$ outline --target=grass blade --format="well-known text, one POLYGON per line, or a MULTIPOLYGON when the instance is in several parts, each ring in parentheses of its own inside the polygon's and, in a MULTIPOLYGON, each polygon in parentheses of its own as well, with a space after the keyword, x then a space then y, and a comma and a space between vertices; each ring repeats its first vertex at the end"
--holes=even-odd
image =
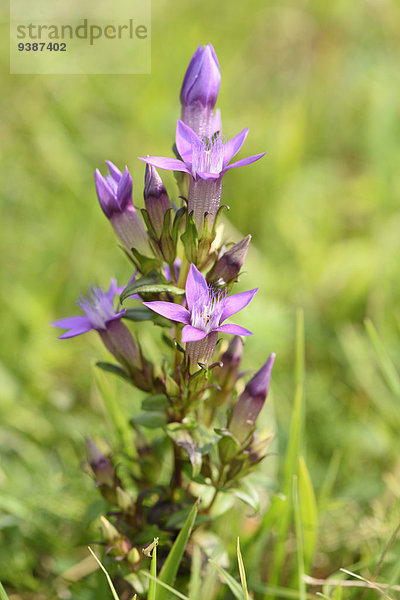
POLYGON ((297 547, 297 553, 298 575, 300 598, 301 600, 305 600, 306 596, 306 588, 303 576, 305 572, 304 565, 304 543, 301 513, 298 490, 298 477, 294 474, 293 481, 293 498, 294 516, 297 547))
POLYGON ((89 550, 92 555, 105 575, 109 586, 111 590, 114 600, 119 600, 119 598, 116 591, 114 587, 111 579, 107 571, 101 562, 96 555, 89 546, 88 548, 89 550))
POLYGON ((212 564, 221 576, 225 581, 234 596, 238 600, 244 600, 244 592, 240 584, 224 569, 222 567, 212 560, 209 560, 210 564, 212 564))
POLYGON ((9 600, 8 596, 0 581, 0 600, 9 600))
POLYGON ((304 567, 306 571, 310 570, 315 550, 317 538, 318 517, 317 506, 313 486, 311 480, 304 458, 300 455, 298 467, 298 489, 301 525, 304 547, 304 567))
MULTIPOLYGON (((182 600, 191 600, 191 599, 177 590, 163 582, 160 581, 160 579, 153 576, 149 573, 145 571, 141 571, 146 577, 158 584, 165 590, 169 592, 182 600)), ((170 596, 167 597, 170 598, 170 596)))
MULTIPOLYGON (((159 577, 159 581, 171 586, 173 586, 186 545, 188 541, 197 515, 199 502, 197 500, 191 510, 182 528, 171 549, 160 573, 159 577)), ((164 588, 158 591, 157 600, 168 600, 168 594, 164 588)))
POLYGON ((150 574, 151 576, 149 584, 148 596, 148 600, 156 600, 156 587, 157 565, 157 550, 158 538, 154 538, 154 546, 152 551, 152 555, 150 569, 150 574))
POLYGON ((249 596, 247 587, 247 583, 245 569, 241 552, 240 547, 240 541, 238 536, 237 541, 237 554, 239 570, 240 577, 243 590, 244 599, 249 600, 249 596))

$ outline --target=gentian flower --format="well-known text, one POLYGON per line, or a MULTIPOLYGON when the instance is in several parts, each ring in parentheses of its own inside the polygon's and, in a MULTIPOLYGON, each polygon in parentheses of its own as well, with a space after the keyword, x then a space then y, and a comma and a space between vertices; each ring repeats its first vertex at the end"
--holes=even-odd
POLYGON ((199 138, 194 131, 182 121, 178 119, 176 131, 176 146, 182 160, 172 158, 151 156, 147 157, 138 157, 143 161, 158 168, 188 173, 191 177, 188 201, 188 213, 193 212, 194 220, 198 229, 202 229, 204 214, 208 213, 213 221, 219 207, 222 187, 222 178, 225 172, 233 168, 247 165, 258 160, 265 155, 265 152, 229 163, 238 152, 246 139, 249 129, 245 129, 225 144, 219 131, 210 138, 199 138))
POLYGON ((161 178, 154 167, 146 164, 145 178, 144 195, 145 206, 148 216, 155 233, 158 238, 160 237, 162 232, 165 214, 171 207, 170 201, 165 187, 161 178))
POLYGON ((228 429, 236 438, 241 443, 245 441, 253 429, 257 418, 263 406, 269 390, 271 373, 275 358, 275 354, 272 352, 267 361, 263 366, 246 385, 245 389, 233 409, 228 429))
POLYGON ((227 283, 237 278, 245 260, 251 239, 251 235, 249 235, 234 245, 228 250, 222 254, 216 262, 211 270, 207 275, 207 280, 210 282, 221 280, 227 283))
POLYGON ((132 365, 137 368, 141 368, 140 352, 135 343, 127 327, 120 321, 126 310, 114 309, 114 299, 120 292, 115 279, 113 279, 107 292, 100 287, 93 287, 88 298, 81 296, 77 303, 85 314, 69 317, 53 322, 53 326, 69 330, 59 336, 59 339, 66 339, 80 335, 92 330, 97 331, 106 347, 123 366, 132 365))
MULTIPOLYGON (((214 50, 212 44, 208 44, 203 47, 199 45, 190 62, 185 75, 181 89, 180 98, 182 109, 181 115, 182 121, 188 125, 199 135, 210 135, 219 128, 213 116, 213 112, 216 102, 219 90, 221 79, 220 67, 214 50)), ((219 119, 219 113, 216 118, 219 119)))
POLYGON ((120 171, 111 161, 105 161, 109 169, 109 174, 103 177, 98 169, 95 171, 95 181, 97 194, 102 210, 110 221, 116 234, 124 246, 130 250, 134 248, 141 254, 150 255, 150 249, 146 231, 141 217, 134 207, 132 201, 132 178, 126 166, 123 175, 120 171))
POLYGON ((247 306, 254 296, 258 289, 248 291, 229 296, 208 286, 206 280, 195 266, 191 264, 185 288, 187 308, 175 303, 159 301, 146 302, 142 303, 155 312, 173 321, 179 322, 185 325, 182 331, 182 342, 189 343, 205 342, 187 348, 194 362, 207 362, 211 356, 217 341, 219 332, 244 336, 253 335, 250 331, 239 325, 224 323, 224 321, 247 306))

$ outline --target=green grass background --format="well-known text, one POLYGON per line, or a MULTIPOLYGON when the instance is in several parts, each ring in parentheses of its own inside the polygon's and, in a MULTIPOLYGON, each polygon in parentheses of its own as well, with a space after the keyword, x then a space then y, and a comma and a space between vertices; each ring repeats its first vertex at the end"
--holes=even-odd
MULTIPOLYGON (((98 205, 93 184, 93 171, 107 159, 130 167, 134 180, 135 203, 141 205, 144 166, 136 157, 145 154, 169 155, 179 111, 179 90, 187 63, 198 44, 212 42, 219 57, 223 77, 219 99, 225 134, 229 138, 248 125, 251 131, 240 156, 269 150, 262 162, 226 174, 222 199, 232 207, 228 217, 239 235, 253 234, 252 247, 240 285, 241 289, 259 286, 261 291, 239 321, 257 333, 246 342, 245 367, 256 370, 272 350, 278 353, 266 418, 274 419, 279 457, 285 452, 293 403, 295 310, 304 307, 306 339, 306 398, 305 439, 307 463, 317 494, 323 487, 329 463, 338 462, 332 502, 322 508, 314 573, 324 575, 359 561, 372 567, 400 518, 399 450, 400 396, 397 377, 386 374, 365 330, 363 320, 370 317, 392 362, 399 364, 400 230, 400 112, 399 97, 400 5, 393 0, 279 1, 229 2, 152 0, 152 73, 148 76, 17 76, 8 74, 7 14, 2 19, 2 85, 0 97, 1 185, 0 498, 0 581, 19 598, 108 598, 103 580, 94 575, 70 586, 58 575, 87 555, 85 544, 99 539, 96 517, 103 509, 90 480, 81 470, 85 433, 114 435, 95 387, 92 364, 105 355, 95 334, 60 343, 48 322, 74 313, 76 296, 92 282, 106 284, 113 275, 126 282, 131 272, 98 205)), ((119 389, 122 412, 129 418, 136 399, 123 385, 119 389)), ((280 487, 272 472, 281 463, 274 457, 265 469, 274 490, 280 487)), ((389 555, 385 576, 396 579, 394 556, 389 555)), ((274 552, 269 529, 264 528, 265 552, 274 552)), ((178 196, 172 175, 164 176, 172 198, 178 196)))

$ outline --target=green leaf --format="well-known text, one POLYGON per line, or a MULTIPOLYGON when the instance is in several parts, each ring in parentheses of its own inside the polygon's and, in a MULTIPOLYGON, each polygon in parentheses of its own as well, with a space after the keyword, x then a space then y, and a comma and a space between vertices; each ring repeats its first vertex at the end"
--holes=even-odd
MULTIPOLYGON (((160 573, 159 577, 159 581, 168 585, 173 586, 184 552, 185 548, 190 536, 197 514, 199 501, 196 501, 191 510, 182 529, 178 535, 171 549, 160 573)), ((169 600, 169 595, 165 589, 163 589, 158 592, 157 600, 169 600)))
MULTIPOLYGON (((191 600, 191 599, 172 587, 163 582, 162 583, 159 579, 155 578, 150 574, 144 571, 139 571, 149 579, 155 579, 156 582, 163 588, 182 600, 191 600)), ((159 596, 158 594, 157 596, 157 600, 158 600, 159 596)), ((124 578, 127 579, 127 577, 124 578)))
POLYGON ((342 600, 342 588, 340 584, 339 583, 336 587, 332 596, 332 600, 342 600))
POLYGON ((157 550, 158 538, 154 538, 154 546, 152 551, 152 555, 150 569, 150 573, 151 577, 149 583, 148 597, 147 595, 148 600, 156 600, 156 586, 157 564, 157 550))
POLYGON ((179 423, 169 423, 167 427, 167 433, 172 440, 188 454, 192 467, 192 477, 195 478, 200 473, 202 462, 202 456, 197 443, 186 429, 179 423))
POLYGON ((130 420, 131 424, 138 425, 149 429, 153 429, 165 426, 167 422, 167 417, 165 413, 161 411, 155 411, 149 412, 141 413, 137 415, 130 420))
POLYGON ((96 366, 104 371, 112 373, 131 383, 132 383, 132 381, 128 374, 126 373, 124 369, 112 363, 105 362, 99 361, 100 362, 96 362, 96 366))
POLYGON ((210 560, 209 562, 213 565, 218 572, 225 581, 234 596, 238 600, 245 600, 244 592, 242 588, 238 582, 224 569, 214 561, 210 560))
POLYGON ((145 306, 140 306, 127 309, 122 318, 132 320, 130 321, 140 322, 149 320, 153 321, 157 319, 157 314, 152 311, 145 306))
POLYGON ((306 572, 310 570, 311 565, 315 550, 317 538, 318 516, 316 501, 311 479, 305 463, 304 458, 300 456, 298 465, 299 481, 299 485, 298 489, 299 493, 301 526, 302 527, 304 547, 304 560, 306 572))
POLYGON ((122 302, 127 298, 135 294, 152 293, 161 293, 165 292, 176 295, 183 295, 186 291, 168 282, 159 272, 153 271, 148 274, 138 279, 124 289, 120 297, 120 301, 122 302))
POLYGON ((237 537, 237 554, 239 570, 240 577, 243 591, 244 598, 245 600, 249 600, 249 596, 247 587, 247 583, 245 569, 243 559, 241 554, 239 537, 237 537))
POLYGON ((0 581, 0 600, 9 600, 9 599, 5 590, 0 581))
POLYGON ((253 509, 255 513, 258 513, 260 509, 260 501, 258 493, 252 484, 245 480, 240 483, 240 487, 232 488, 231 491, 243 502, 248 505, 253 509))
POLYGON ((158 394, 154 395, 150 395, 144 398, 141 405, 142 410, 154 412, 152 411, 161 411, 170 406, 168 399, 164 394, 158 394))
POLYGON ((116 591, 114 587, 111 579, 108 573, 105 568, 90 547, 88 547, 89 550, 92 555, 105 575, 109 586, 111 590, 114 600, 119 600, 119 598, 116 591))

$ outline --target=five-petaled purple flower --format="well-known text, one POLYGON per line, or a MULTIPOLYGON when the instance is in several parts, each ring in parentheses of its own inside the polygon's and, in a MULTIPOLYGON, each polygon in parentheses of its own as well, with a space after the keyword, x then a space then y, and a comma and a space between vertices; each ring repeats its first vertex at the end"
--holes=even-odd
POLYGON ((101 287, 92 287, 89 298, 87 298, 81 295, 77 303, 86 315, 73 316, 65 318, 52 323, 53 326, 70 330, 59 336, 59 339, 65 339, 77 336, 92 330, 105 330, 111 321, 121 318, 126 311, 123 309, 117 312, 114 307, 114 300, 119 291, 116 280, 112 278, 108 292, 104 292, 101 287))
POLYGON ((253 333, 238 325, 232 324, 224 324, 225 320, 241 310, 251 301, 258 289, 248 291, 229 296, 208 286, 206 280, 195 266, 191 263, 185 289, 187 308, 175 303, 159 301, 146 302, 142 303, 155 312, 173 321, 181 322, 185 325, 182 331, 182 342, 196 342, 202 340, 211 333, 216 332, 247 336, 253 333))
POLYGON ((98 332, 105 346, 122 365, 127 368, 133 366, 140 369, 142 366, 140 352, 127 327, 121 321, 121 317, 126 313, 125 309, 119 310, 114 308, 114 299, 123 290, 117 286, 117 281, 113 279, 107 292, 100 287, 93 287, 88 298, 81 296, 77 303, 85 314, 69 317, 53 322, 53 326, 69 330, 59 336, 59 339, 71 338, 93 330, 98 332))
POLYGON ((132 178, 126 166, 123 173, 110 161, 106 161, 110 172, 104 178, 96 168, 95 177, 96 190, 102 210, 110 221, 118 237, 124 246, 129 249, 135 248, 140 254, 149 254, 149 245, 146 231, 142 220, 139 214, 133 205, 132 198, 132 178))
POLYGON ((176 132, 176 146, 181 159, 154 156, 140 157, 142 161, 159 168, 167 170, 179 171, 189 174, 191 178, 188 201, 188 213, 193 212, 193 216, 198 229, 202 229, 204 214, 206 213, 214 218, 218 210, 221 196, 222 178, 225 172, 233 168, 247 165, 259 160, 266 152, 246 157, 230 164, 231 159, 238 153, 246 138, 249 130, 246 128, 228 142, 224 142, 219 130, 210 137, 199 138, 193 130, 178 118, 176 132))

